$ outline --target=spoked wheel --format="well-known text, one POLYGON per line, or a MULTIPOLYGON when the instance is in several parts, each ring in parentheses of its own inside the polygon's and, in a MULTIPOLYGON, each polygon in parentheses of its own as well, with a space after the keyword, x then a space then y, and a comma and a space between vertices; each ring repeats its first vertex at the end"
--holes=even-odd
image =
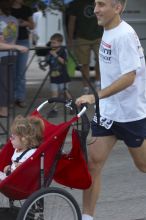
POLYGON ((81 214, 80 209, 76 201, 71 194, 64 190, 59 188, 53 187, 48 187, 50 188, 42 189, 40 190, 31 195, 25 202, 22 207, 18 215, 17 220, 81 220, 81 214))

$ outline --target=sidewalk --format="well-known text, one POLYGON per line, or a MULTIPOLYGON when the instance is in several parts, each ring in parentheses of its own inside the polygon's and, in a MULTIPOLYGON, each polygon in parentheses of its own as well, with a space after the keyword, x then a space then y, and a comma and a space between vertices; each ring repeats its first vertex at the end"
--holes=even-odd
MULTIPOLYGON (((120 140, 116 145, 111 154, 103 170, 102 181, 103 183, 100 197, 96 207, 95 220, 138 220, 136 219, 142 220, 146 219, 146 174, 140 172, 136 169, 128 152, 127 147, 120 140)), ((42 79, 45 75, 45 72, 43 72, 37 68, 37 62, 35 58, 28 71, 27 76, 27 102, 29 106, 39 86, 42 79)), ((34 106, 32 106, 31 110, 34 110, 40 103, 48 98, 48 82, 46 82, 34 106)), ((78 97, 81 93, 82 85, 80 80, 71 82, 71 92, 73 93, 74 97, 78 97)), ((82 192, 79 190, 74 190, 61 186, 70 192, 75 197, 81 208, 82 204, 82 192)), ((16 108, 16 114, 26 114, 27 109, 16 108)), ((0 205, 7 202, 0 194, 0 205)), ((90 118, 94 110, 90 107, 88 110, 88 115, 90 118)), ((59 120, 63 118, 58 118, 59 120)))

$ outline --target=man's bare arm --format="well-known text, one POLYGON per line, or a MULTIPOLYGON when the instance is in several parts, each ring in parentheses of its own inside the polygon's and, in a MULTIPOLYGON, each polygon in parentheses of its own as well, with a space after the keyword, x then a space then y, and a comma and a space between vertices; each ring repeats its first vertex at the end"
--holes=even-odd
POLYGON ((103 89, 98 92, 99 99, 102 99, 113 95, 127 88, 132 85, 135 79, 136 75, 135 71, 131 71, 133 72, 130 72, 121 76, 118 80, 114 81, 111 85, 103 89))
MULTIPOLYGON (((132 85, 135 79, 136 74, 135 71, 131 71, 133 72, 130 72, 121 76, 118 80, 114 81, 111 85, 99 91, 98 92, 99 99, 102 99, 113 95, 127 88, 132 85)), ((95 99, 94 95, 84 95, 82 96, 78 98, 77 97, 76 104, 79 105, 83 103, 86 103, 91 104, 95 103, 95 99)))

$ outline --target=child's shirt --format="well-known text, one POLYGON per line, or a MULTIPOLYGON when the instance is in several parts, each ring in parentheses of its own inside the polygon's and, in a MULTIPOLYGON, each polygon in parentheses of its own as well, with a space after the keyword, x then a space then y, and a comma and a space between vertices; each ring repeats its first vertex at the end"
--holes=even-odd
MULTIPOLYGON (((18 159, 16 158, 19 158, 23 152, 17 152, 16 148, 14 152, 14 153, 11 159, 12 163, 11 167, 10 172, 13 172, 18 166, 18 162, 14 162, 18 159)), ((31 149, 25 153, 19 161, 19 163, 23 163, 25 161, 30 157, 32 156, 32 155, 36 150, 36 148, 32 148, 34 149, 31 149)), ((0 181, 5 179, 7 176, 5 173, 0 171, 0 181)))
MULTIPOLYGON (((12 173, 17 167, 18 163, 16 162, 15 162, 18 157, 20 157, 23 152, 17 152, 17 150, 15 150, 11 160, 12 160, 11 171, 12 173)), ((25 153, 19 161, 19 163, 22 163, 30 157, 36 150, 37 149, 31 149, 25 153)))
POLYGON ((60 50, 57 51, 57 55, 62 58, 64 59, 65 63, 63 64, 59 62, 58 58, 55 57, 49 53, 46 58, 48 63, 50 66, 50 77, 51 83, 57 83, 55 84, 65 83, 70 81, 70 78, 67 72, 66 64, 67 56, 65 49, 62 47, 61 46, 60 50))

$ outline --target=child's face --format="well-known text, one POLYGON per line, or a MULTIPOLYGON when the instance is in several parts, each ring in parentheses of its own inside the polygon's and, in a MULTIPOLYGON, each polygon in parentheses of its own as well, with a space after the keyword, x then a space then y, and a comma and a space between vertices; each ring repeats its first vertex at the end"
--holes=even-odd
POLYGON ((60 47, 62 43, 56 40, 51 40, 51 47, 53 47, 57 49, 57 47, 60 47))
POLYGON ((22 148, 21 138, 17 135, 15 134, 13 134, 10 136, 10 140, 12 144, 14 149, 16 149, 21 150, 22 148))

